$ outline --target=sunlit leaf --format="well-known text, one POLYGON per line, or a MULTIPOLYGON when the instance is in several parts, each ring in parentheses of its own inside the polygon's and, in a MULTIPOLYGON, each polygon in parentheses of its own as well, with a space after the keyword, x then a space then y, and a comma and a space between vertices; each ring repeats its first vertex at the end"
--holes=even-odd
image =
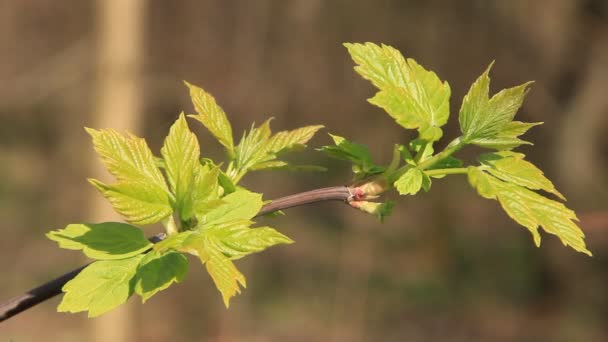
POLYGON ((118 181, 126 182, 137 181, 149 183, 158 188, 166 191, 167 187, 163 177, 160 171, 156 165, 156 161, 144 139, 128 134, 124 136, 111 129, 97 130, 86 127, 86 131, 90 134, 93 139, 94 148, 100 156, 102 161, 110 173, 116 177, 118 181))
POLYGON ((533 164, 525 160, 523 154, 506 151, 486 154, 479 157, 482 164, 488 166, 487 171, 496 177, 506 182, 515 184, 526 187, 533 190, 543 190, 551 193, 557 196, 563 200, 565 200, 564 196, 556 190, 552 182, 544 176, 543 172, 533 164))
POLYGON ((112 185, 105 184, 95 179, 89 179, 89 182, 94 185, 111 204, 115 210, 126 218, 130 222, 136 224, 152 224, 160 221, 172 213, 172 209, 167 191, 152 183, 140 181, 133 181, 126 183, 119 183, 112 185))
POLYGON ((502 90, 489 99, 489 86, 490 82, 489 73, 491 65, 486 70, 473 84, 464 99, 460 111, 459 118, 461 130, 463 134, 463 141, 495 148, 511 148, 526 142, 516 138, 536 124, 512 123, 514 117, 522 104, 531 82, 502 90))
POLYGON ((249 220, 257 215, 257 214, 263 205, 261 194, 254 193, 249 191, 240 189, 226 196, 222 197, 222 204, 215 208, 197 217, 200 227, 206 226, 215 225, 236 220, 249 220))
POLYGON ((133 287, 130 280, 134 277, 139 263, 144 256, 138 255, 127 259, 115 260, 107 260, 97 261, 88 266, 75 277, 64 285, 62 290, 66 293, 58 307, 58 312, 70 312, 74 313, 84 311, 88 311, 88 317, 95 317, 107 312, 124 303, 130 297, 133 292, 133 287))
POLYGON ((145 238, 143 232, 138 228, 125 223, 109 222, 97 224, 70 224, 63 229, 52 231, 47 233, 47 237, 52 240, 58 242, 60 248, 75 250, 82 250, 85 255, 91 258, 100 260, 121 259, 128 258, 142 253, 151 247, 152 243, 145 238))
POLYGON ((183 113, 182 113, 170 129, 169 133, 164 142, 161 152, 166 164, 166 171, 170 186, 175 196, 175 208, 183 220, 189 219, 193 213, 193 209, 196 192, 194 188, 195 179, 201 167, 199 160, 200 156, 199 146, 196 137, 189 129, 183 113))
POLYGON ((432 141, 439 139, 442 134, 439 128, 447 122, 449 114, 449 100, 451 92, 448 82, 442 82, 434 72, 426 70, 412 59, 405 59, 397 49, 387 45, 378 46, 372 43, 358 44, 344 43, 354 61, 359 65, 354 68, 360 75, 369 80, 380 90, 369 102, 382 108, 402 126, 406 128, 418 128, 421 134, 425 132, 424 136, 425 140, 432 141))
POLYGON ((228 224, 213 226, 202 230, 200 233, 206 236, 211 240, 215 242, 214 245, 225 255, 232 259, 237 259, 250 254, 262 251, 269 247, 279 244, 290 244, 294 241, 270 227, 264 227, 250 228, 251 221, 233 221, 228 224))
POLYGON ((422 187, 425 176, 424 172, 419 169, 415 168, 410 168, 396 181, 395 181, 394 185, 398 192, 402 195, 413 195, 419 192, 422 187))
POLYGON ((232 155, 234 152, 234 146, 231 126, 223 110, 216 102, 213 96, 204 91, 203 89, 189 83, 185 82, 189 89, 192 102, 198 115, 188 115, 191 117, 201 122, 228 151, 232 155))
POLYGON ((559 202, 551 200, 523 187, 516 184, 504 182, 485 172, 476 167, 469 167, 469 180, 471 184, 483 197, 498 200, 505 211, 511 218, 528 229, 532 234, 535 244, 539 247, 541 239, 538 229, 539 225, 548 233, 558 236, 565 246, 570 246, 577 251, 590 255, 592 254, 586 247, 584 240, 584 234, 575 222, 577 219, 575 213, 559 202))

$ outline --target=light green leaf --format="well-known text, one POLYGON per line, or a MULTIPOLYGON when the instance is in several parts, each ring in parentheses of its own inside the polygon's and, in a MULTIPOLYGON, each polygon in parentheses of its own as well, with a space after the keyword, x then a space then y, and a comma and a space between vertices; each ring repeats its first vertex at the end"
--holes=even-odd
POLYGON ((166 171, 171 189, 175 195, 175 208, 178 212, 182 220, 186 220, 192 217, 195 198, 197 194, 194 188, 197 175, 202 167, 199 162, 200 154, 199 146, 196 137, 189 129, 183 113, 182 113, 170 129, 169 133, 164 142, 161 152, 166 164, 166 171))
POLYGON ((115 210, 126 218, 130 222, 136 224, 152 224, 160 221, 172 213, 172 209, 168 193, 164 190, 152 183, 141 181, 132 181, 125 183, 119 183, 112 185, 105 184, 95 179, 89 179, 89 182, 99 190, 105 198, 109 200, 115 210))
POLYGON ((94 147, 108 171, 116 177, 118 181, 125 182, 137 181, 149 184, 159 190, 168 191, 165 181, 160 171, 156 165, 156 161, 144 139, 139 138, 131 134, 124 136, 115 131, 110 129, 104 130, 97 130, 85 128, 93 139, 94 147))
POLYGON ((211 238, 203 234, 197 232, 185 238, 182 248, 198 256, 200 260, 205 266, 216 286, 222 295, 225 306, 229 308, 229 302, 232 297, 241 292, 240 285, 246 288, 246 281, 244 276, 240 273, 231 260, 227 257, 218 249, 217 242, 211 238))
POLYGON ((574 212, 566 207, 561 203, 551 200, 523 187, 516 184, 504 182, 482 171, 478 168, 469 167, 469 181, 484 198, 497 199, 507 214, 518 223, 529 229, 537 246, 540 246, 540 235, 538 231, 540 225, 546 232, 558 236, 564 245, 570 246, 577 251, 587 254, 591 256, 591 252, 586 247, 584 240, 584 234, 575 222, 577 218, 574 212))
POLYGON ((232 156, 234 152, 233 138, 231 126, 222 108, 218 106, 214 97, 209 94, 202 89, 187 82, 185 82, 190 91, 190 96, 198 115, 188 115, 191 117, 201 122, 218 140, 228 151, 232 156))
POLYGON ((314 135, 318 130, 324 127, 323 125, 315 125, 313 126, 307 126, 296 129, 289 131, 281 131, 273 135, 270 139, 269 143, 268 151, 275 154, 285 150, 291 149, 298 146, 302 146, 306 144, 314 135))
POLYGON ((472 143, 491 144, 491 138, 506 140, 511 141, 495 142, 494 144, 510 146, 514 144, 520 144, 525 142, 518 139, 514 140, 517 136, 521 134, 531 127, 530 124, 519 123, 514 125, 509 123, 511 123, 516 113, 521 106, 528 89, 530 82, 511 88, 505 89, 496 94, 490 99, 489 96, 489 86, 490 82, 489 73, 491 64, 484 73, 474 82, 466 96, 464 97, 460 112, 459 118, 461 130, 463 134, 463 140, 468 143, 472 143), (523 125, 529 125, 525 129, 523 125), (507 132, 501 134, 504 129, 507 132))
POLYGON ((223 203, 217 207, 197 217, 199 225, 202 228, 212 225, 216 225, 236 220, 249 220, 257 215, 257 214, 263 205, 261 194, 254 193, 243 189, 240 189, 222 198, 223 203))
POLYGON ((156 251, 152 251, 145 256, 140 263, 135 278, 135 293, 140 295, 144 303, 151 297, 157 293, 167 288, 172 284, 181 282, 185 278, 188 268, 188 262, 185 256, 179 253, 173 252, 162 254, 156 251))
POLYGON ((222 254, 221 252, 213 250, 208 250, 208 258, 205 263, 207 270, 219 291, 220 291, 225 305, 228 309, 231 297, 241 293, 240 285, 244 288, 246 287, 246 280, 243 274, 238 271, 233 262, 222 254))
POLYGON ((232 259, 238 259, 250 254, 262 251, 269 247, 279 244, 290 244, 294 241, 270 227, 249 228, 251 221, 234 221, 223 225, 214 226, 201 230, 199 233, 205 236, 213 243, 214 247, 225 255, 232 259))
POLYGON ((384 171, 384 168, 375 164, 372 160, 371 155, 367 147, 363 145, 351 142, 343 137, 337 135, 329 134, 336 146, 324 146, 317 150, 319 150, 324 152, 331 157, 338 159, 349 161, 353 163, 353 171, 358 178, 364 178, 370 175, 381 173, 384 171))
MULTIPOLYGON (((252 126, 251 130, 243 136, 236 149, 234 164, 234 175, 233 179, 238 180, 247 172, 253 170, 259 170, 278 167, 283 168, 288 166, 287 162, 276 160, 279 153, 291 150, 295 150, 305 148, 306 144, 322 126, 318 125, 299 128, 291 131, 282 131, 272 135, 270 124, 271 118, 258 127, 252 126)), ((227 172, 231 175, 231 170, 227 172)))
POLYGON ((244 134, 237 147, 235 153, 235 165, 237 170, 244 171, 249 169, 259 162, 262 161, 268 152, 269 145, 269 141, 271 134, 270 123, 271 119, 267 119, 261 126, 257 127, 252 126, 252 127, 249 133, 244 134))
MULTIPOLYGON (((387 45, 378 46, 372 43, 358 44, 345 43, 345 45, 354 61, 359 65, 354 68, 364 78, 369 80, 380 90, 369 102, 382 108, 401 125, 406 128, 418 128, 421 133, 432 127, 438 128, 446 124, 449 114, 449 99, 451 92, 448 82, 442 82, 434 72, 426 70, 412 59, 405 59, 397 49, 387 45)), ((438 139, 441 135, 440 130, 433 129, 424 136, 428 139, 438 139)))
POLYGON ((515 184, 526 187, 533 190, 543 190, 551 193, 559 197, 560 199, 565 200, 564 196, 556 190, 552 182, 544 176, 543 172, 533 164, 525 160, 523 154, 506 151, 485 154, 479 157, 482 164, 488 167, 486 170, 494 176, 506 182, 515 184))
POLYGON ((218 174, 218 184, 223 190, 219 195, 226 195, 233 192, 237 190, 236 184, 232 180, 225 172, 221 170, 220 165, 218 165, 208 158, 201 158, 202 165, 206 166, 212 170, 217 170, 218 174))
POLYGON ((425 176, 424 172, 419 169, 415 168, 410 168, 402 175, 393 184, 401 195, 413 195, 420 191, 423 184, 424 176, 425 176))
POLYGON ((499 150, 509 150, 524 144, 529 146, 533 144, 518 138, 519 136, 524 134, 532 127, 542 124, 541 122, 533 123, 527 123, 516 121, 512 121, 505 125, 502 130, 493 137, 487 138, 480 138, 472 139, 469 143, 477 145, 481 147, 499 150))
POLYGON ((118 260, 109 260, 97 261, 88 266, 75 277, 64 285, 62 289, 65 294, 61 302, 58 307, 58 312, 70 312, 74 313, 84 311, 88 311, 88 317, 95 317, 107 312, 124 303, 130 297, 133 292, 133 287, 130 283, 136 272, 138 264, 144 256, 138 255, 131 258, 118 260))
POLYGON ((145 238, 143 232, 138 228, 125 223, 109 222, 97 224, 70 224, 66 228, 49 232, 45 235, 52 240, 58 242, 60 248, 75 250, 82 250, 85 255, 91 258, 99 260, 124 259, 143 253, 153 245, 145 238))

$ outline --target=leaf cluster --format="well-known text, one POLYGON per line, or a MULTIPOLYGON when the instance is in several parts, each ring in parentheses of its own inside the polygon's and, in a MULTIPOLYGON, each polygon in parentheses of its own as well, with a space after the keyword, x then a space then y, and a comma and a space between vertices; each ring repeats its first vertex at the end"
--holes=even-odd
MULTIPOLYGON (((450 86, 433 72, 426 69, 410 58, 406 59, 398 50, 390 46, 370 43, 346 43, 345 46, 356 64, 355 69, 363 78, 369 80, 379 91, 367 101, 381 108, 403 128, 417 130, 418 136, 406 144, 395 144, 394 157, 388 167, 374 164, 366 147, 333 135, 334 145, 321 147, 329 156, 352 162, 356 180, 364 179, 360 184, 361 191, 370 198, 375 198, 381 193, 393 188, 401 195, 411 195, 430 190, 433 178, 441 178, 453 174, 466 174, 472 187, 484 198, 496 199, 509 216, 530 231, 537 246, 540 244, 539 226, 546 232, 557 236, 564 244, 578 251, 592 255, 585 245, 583 232, 576 223, 576 215, 562 203, 538 192, 543 191, 564 200, 564 196, 557 191, 551 181, 544 176, 542 171, 525 159, 525 155, 511 150, 528 143, 519 137, 540 123, 529 123, 513 120, 522 104, 532 82, 502 90, 490 97, 489 91, 490 83, 489 73, 493 62, 472 85, 462 102, 458 117, 462 135, 454 139, 441 151, 435 151, 434 145, 443 135, 442 127, 447 123, 449 116, 450 86), (475 145, 496 151, 479 156, 480 165, 466 165, 452 155, 467 145, 475 145)), ((358 208, 374 214, 373 206, 356 204, 358 208)), ((383 212, 382 218, 389 212, 383 212)))
POLYGON ((189 116, 204 125, 226 150, 228 158, 228 167, 223 171, 221 165, 208 158, 202 158, 197 138, 189 128, 183 112, 171 127, 160 151, 160 157, 154 156, 144 139, 129 133, 122 134, 110 129, 86 129, 92 138, 94 147, 107 169, 117 179, 115 184, 107 184, 95 179, 88 180, 129 223, 108 222, 95 224, 72 224, 62 229, 49 232, 47 236, 62 248, 80 250, 88 257, 96 260, 62 288, 65 294, 57 310, 68 312, 88 311, 90 317, 98 316, 125 302, 131 295, 138 294, 144 303, 155 294, 184 279, 188 269, 188 255, 193 255, 206 269, 222 296, 227 308, 231 298, 247 285, 244 275, 238 270, 232 261, 275 245, 294 243, 291 239, 271 227, 254 227, 253 219, 263 206, 262 195, 240 187, 237 183, 247 172, 266 169, 292 167, 287 163, 278 159, 279 155, 288 151, 301 149, 322 126, 311 126, 272 134, 268 121, 244 134, 240 142, 235 145, 230 124, 224 112, 212 96, 198 87, 186 82, 197 114, 189 116), (146 239, 140 226, 159 222, 165 226, 167 239, 155 245, 146 239))

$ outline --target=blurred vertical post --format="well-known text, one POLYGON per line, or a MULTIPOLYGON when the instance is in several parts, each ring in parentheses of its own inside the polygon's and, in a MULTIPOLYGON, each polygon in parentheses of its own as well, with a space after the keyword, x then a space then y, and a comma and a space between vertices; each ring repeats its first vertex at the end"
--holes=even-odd
MULTIPOLYGON (((98 0, 96 5, 97 63, 96 93, 94 99, 94 116, 92 126, 100 128, 111 128, 121 131, 138 132, 142 108, 141 56, 143 51, 143 36, 145 13, 145 0, 98 0)), ((132 329, 134 322, 132 304, 122 306, 93 321, 92 341, 109 341, 118 342, 135 340, 132 329)), ((95 221, 120 220, 107 202, 98 194, 91 201, 91 218, 95 221)), ((108 180, 109 176, 97 159, 91 160, 93 177, 103 180, 108 180)))

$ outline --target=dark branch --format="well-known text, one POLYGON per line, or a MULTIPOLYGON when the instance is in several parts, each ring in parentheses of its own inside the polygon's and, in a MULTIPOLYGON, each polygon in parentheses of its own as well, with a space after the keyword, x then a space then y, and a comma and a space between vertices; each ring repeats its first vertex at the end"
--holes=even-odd
MULTIPOLYGON (((90 264, 87 264, 33 289, 22 295, 13 298, 0 305, 0 322, 4 321, 32 307, 61 293, 63 286, 77 275, 90 264)), ((256 217, 262 216, 276 211, 310 203, 332 200, 337 200, 347 202, 351 201, 351 189, 345 186, 318 189, 300 193, 284 197, 277 199, 266 205, 260 210, 256 217)), ((165 238, 164 232, 150 238, 151 241, 155 243, 160 241, 165 238)))

